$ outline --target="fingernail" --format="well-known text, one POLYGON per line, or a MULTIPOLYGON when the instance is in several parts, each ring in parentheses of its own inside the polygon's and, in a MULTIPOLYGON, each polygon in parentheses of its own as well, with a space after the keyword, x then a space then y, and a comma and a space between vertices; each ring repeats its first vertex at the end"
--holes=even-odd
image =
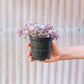
POLYGON ((31 46, 29 42, 27 45, 29 48, 31 46))

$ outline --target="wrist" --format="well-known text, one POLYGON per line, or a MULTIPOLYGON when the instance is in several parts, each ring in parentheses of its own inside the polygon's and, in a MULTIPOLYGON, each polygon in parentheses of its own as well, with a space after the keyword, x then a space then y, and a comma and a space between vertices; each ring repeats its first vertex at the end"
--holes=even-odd
POLYGON ((60 59, 58 60, 63 60, 74 59, 71 57, 71 53, 69 47, 63 47, 61 48, 60 49, 60 59))

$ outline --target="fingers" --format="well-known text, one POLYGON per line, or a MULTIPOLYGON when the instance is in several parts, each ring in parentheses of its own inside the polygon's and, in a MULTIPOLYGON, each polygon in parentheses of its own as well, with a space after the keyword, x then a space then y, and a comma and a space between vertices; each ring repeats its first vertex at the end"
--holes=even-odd
POLYGON ((33 62, 34 60, 31 56, 29 59, 30 62, 33 62))
MULTIPOLYGON (((30 57, 29 60, 31 62, 35 61, 34 60, 31 56, 32 55, 30 49, 28 52, 28 57, 30 57)), ((32 45, 29 43, 26 45, 29 47, 32 45)))
POLYGON ((34 60, 31 56, 32 55, 30 49, 28 52, 28 57, 30 57, 29 60, 31 62, 35 61, 34 60))
MULTIPOLYGON (((28 57, 32 56, 31 55, 31 51, 29 49, 28 53, 28 57)), ((26 45, 29 47, 32 45, 29 43, 26 45)))
POLYGON ((26 45, 29 47, 32 45, 29 43, 26 45))
POLYGON ((31 51, 29 49, 28 53, 28 57, 32 56, 31 55, 31 51))
POLYGON ((30 49, 28 52, 28 57, 30 57, 29 60, 31 62, 35 61, 33 60, 35 59, 30 56, 32 55, 30 49))

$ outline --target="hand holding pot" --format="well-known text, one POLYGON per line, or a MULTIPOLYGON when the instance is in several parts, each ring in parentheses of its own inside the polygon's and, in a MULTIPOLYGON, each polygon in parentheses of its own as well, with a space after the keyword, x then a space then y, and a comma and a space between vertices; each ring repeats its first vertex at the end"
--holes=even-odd
MULTIPOLYGON (((54 62, 61 59, 59 58, 61 57, 59 51, 56 47, 55 43, 52 43, 52 46, 50 59, 47 59, 43 61, 38 60, 41 62, 49 63, 50 62, 54 62)), ((31 51, 29 49, 28 53, 28 57, 30 57, 30 60, 31 62, 35 60, 31 57, 32 55, 31 51)), ((28 47, 31 47, 31 45, 32 44, 28 43, 28 47)))

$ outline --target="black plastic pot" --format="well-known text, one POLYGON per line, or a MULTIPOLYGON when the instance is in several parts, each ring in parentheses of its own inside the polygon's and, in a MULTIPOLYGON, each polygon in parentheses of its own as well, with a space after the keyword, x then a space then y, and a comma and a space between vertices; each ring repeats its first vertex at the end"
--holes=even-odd
POLYGON ((31 49, 32 57, 33 58, 36 60, 41 60, 50 59, 51 49, 52 42, 52 38, 50 37, 44 37, 46 38, 42 37, 43 38, 39 37, 34 37, 30 36, 31 49))

